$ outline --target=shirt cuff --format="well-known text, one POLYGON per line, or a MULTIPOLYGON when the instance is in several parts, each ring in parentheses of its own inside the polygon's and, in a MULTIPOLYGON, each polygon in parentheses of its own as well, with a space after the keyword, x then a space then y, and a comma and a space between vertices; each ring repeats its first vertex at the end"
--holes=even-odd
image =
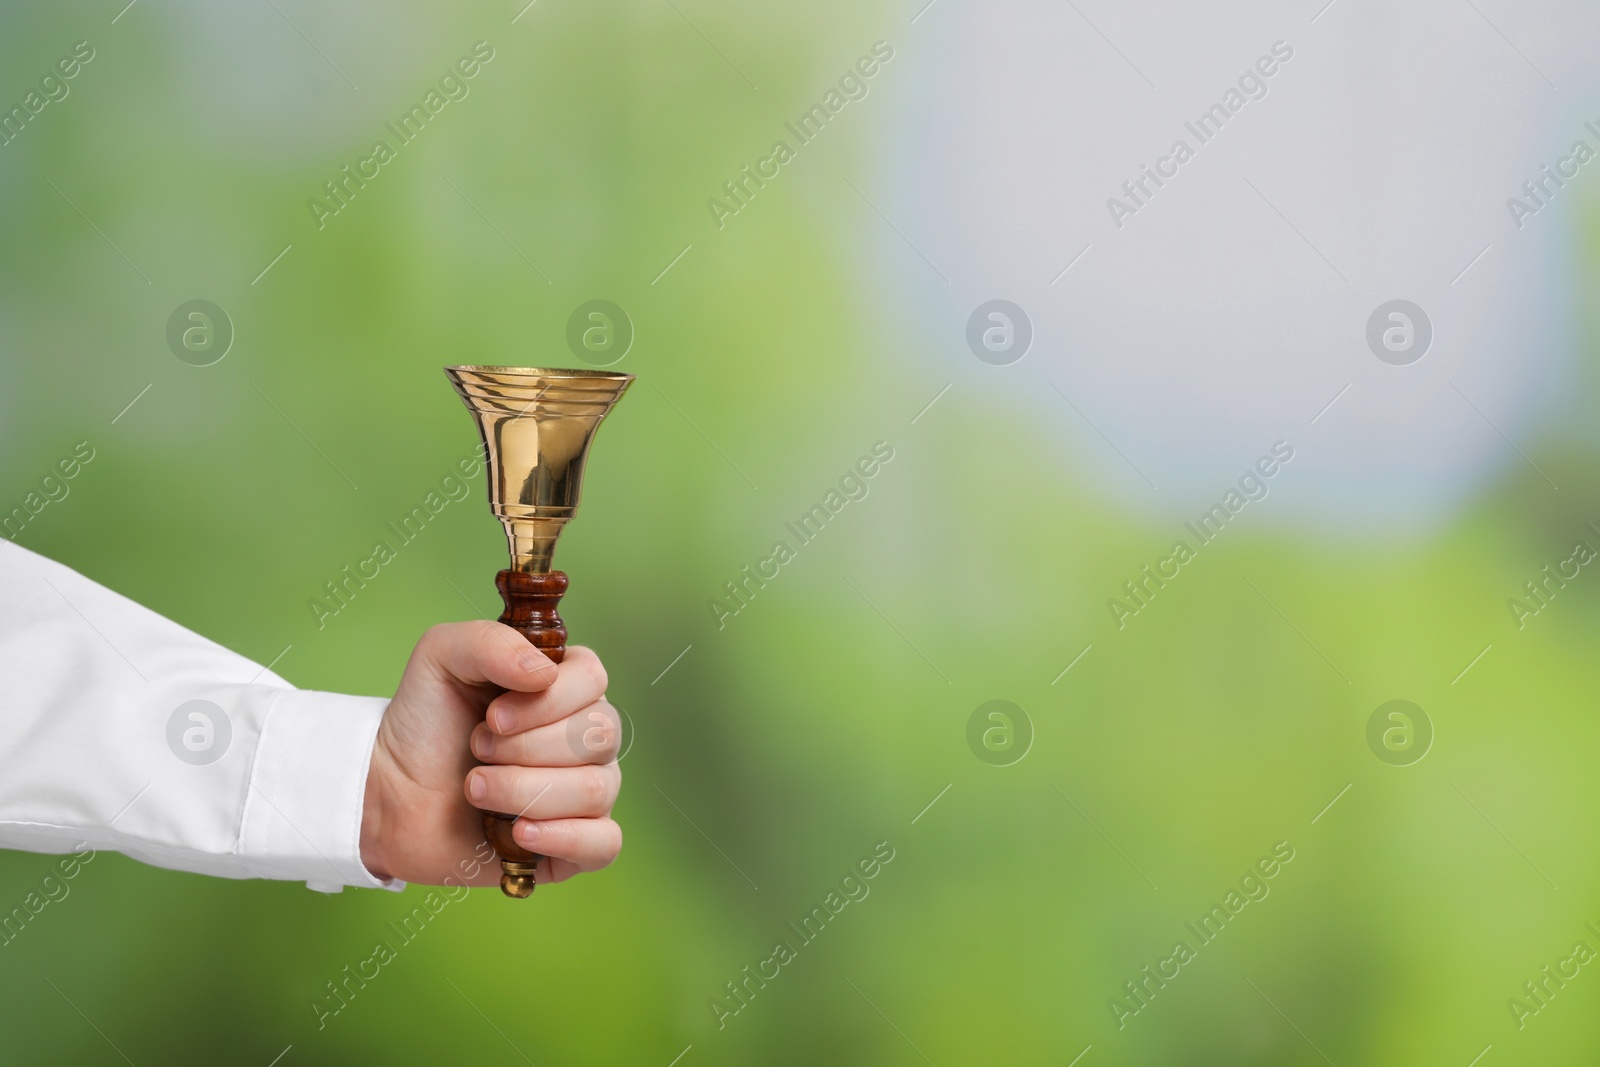
POLYGON ((401 891, 406 884, 396 879, 378 880, 365 868, 360 856, 360 836, 366 782, 377 730, 388 701, 384 699, 286 688, 275 700, 259 736, 239 840, 239 855, 264 877, 305 881, 309 889, 338 893, 345 885, 401 891))

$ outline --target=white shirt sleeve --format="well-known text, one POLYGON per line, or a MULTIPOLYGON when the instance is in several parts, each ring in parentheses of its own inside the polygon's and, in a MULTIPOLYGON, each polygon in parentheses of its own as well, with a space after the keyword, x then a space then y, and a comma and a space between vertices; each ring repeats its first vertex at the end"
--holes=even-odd
POLYGON ((120 852, 151 865, 223 877, 303 880, 313 889, 335 893, 346 885, 400 889, 404 883, 374 879, 360 859, 360 831, 366 778, 385 699, 299 690, 260 666, 87 579, 68 568, 7 542, 0 542, 0 847, 62 854, 87 848, 120 852))

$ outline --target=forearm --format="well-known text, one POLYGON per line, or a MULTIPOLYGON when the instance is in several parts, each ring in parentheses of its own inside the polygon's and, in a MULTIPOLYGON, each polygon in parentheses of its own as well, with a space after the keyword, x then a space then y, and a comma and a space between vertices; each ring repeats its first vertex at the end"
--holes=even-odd
POLYGON ((295 690, 271 672, 44 558, 0 543, 0 708, 0 847, 59 853, 82 847, 118 851, 153 865, 220 876, 305 880, 318 889, 380 884, 361 863, 361 822, 368 763, 386 700, 295 690))

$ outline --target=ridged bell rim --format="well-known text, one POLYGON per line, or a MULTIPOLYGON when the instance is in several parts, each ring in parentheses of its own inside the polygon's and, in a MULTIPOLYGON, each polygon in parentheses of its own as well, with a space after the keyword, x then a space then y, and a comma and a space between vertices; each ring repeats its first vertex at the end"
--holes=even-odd
POLYGON ((634 380, 634 375, 593 370, 575 369, 463 365, 444 368, 452 384, 467 404, 475 410, 505 414, 548 413, 564 415, 604 415, 634 380))

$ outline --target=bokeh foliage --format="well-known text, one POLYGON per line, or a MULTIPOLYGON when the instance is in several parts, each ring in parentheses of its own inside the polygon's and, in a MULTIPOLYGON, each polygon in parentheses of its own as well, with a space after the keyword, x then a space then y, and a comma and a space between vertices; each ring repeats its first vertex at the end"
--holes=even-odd
MULTIPOLYGON (((744 9, 650 3, 501 5, 227 8, 143 1, 126 11, 78 2, 0 15, 0 100, 12 101, 80 38, 97 57, 0 158, 0 503, 9 508, 75 441, 91 440, 98 458, 17 540, 265 664, 302 687, 387 694, 419 632, 435 622, 491 614, 503 543, 475 485, 321 630, 306 602, 436 484, 473 437, 438 368, 449 362, 564 365, 567 313, 597 295, 628 308, 639 336, 620 367, 641 377, 598 439, 582 513, 561 544, 573 637, 600 650, 637 731, 618 810, 629 844, 613 869, 515 905, 485 891, 450 907, 324 1030, 307 1005, 424 892, 315 894, 298 885, 212 881, 101 855, 0 957, 0 1048, 16 1062, 170 1062, 321 1063, 537 1062, 700 1063, 1065 1063, 1091 1043, 1088 1064, 1465 1063, 1491 1042, 1496 1063, 1589 1062, 1600 981, 1585 972, 1519 1033, 1504 1003, 1600 920, 1600 874, 1592 850, 1596 597, 1587 574, 1519 634, 1503 601, 1600 515, 1588 446, 1545 440, 1536 457, 1564 489, 1554 505, 1537 474, 1519 465, 1454 523, 1418 542, 1343 545, 1283 530, 1231 530, 1119 632, 1103 602, 1174 539, 1172 524, 1128 514, 1079 478, 1054 427, 1013 414, 995 371, 891 304, 855 231, 885 114, 851 114, 719 231, 703 204, 876 38, 903 32, 907 13, 881 4, 744 9), (478 39, 497 51, 470 88, 319 232, 304 204, 478 39), (1119 1033, 1105 1004, 1281 839, 1298 851, 1271 889, 1119 1033), (721 630, 706 605, 879 439, 897 453, 856 501, 721 630), (882 840, 896 860, 722 1030, 707 1005, 882 840), (1400 695, 1429 710, 1436 750, 1407 769, 1374 760, 1363 735, 1372 708, 1400 695), (193 297, 223 305, 238 333, 224 361, 196 369, 166 349, 166 316, 193 297), (968 714, 997 696, 1022 705, 1037 733, 1024 761, 996 769, 967 751, 968 714)), ((52 860, 0 853, 0 906, 22 899, 52 860)))

